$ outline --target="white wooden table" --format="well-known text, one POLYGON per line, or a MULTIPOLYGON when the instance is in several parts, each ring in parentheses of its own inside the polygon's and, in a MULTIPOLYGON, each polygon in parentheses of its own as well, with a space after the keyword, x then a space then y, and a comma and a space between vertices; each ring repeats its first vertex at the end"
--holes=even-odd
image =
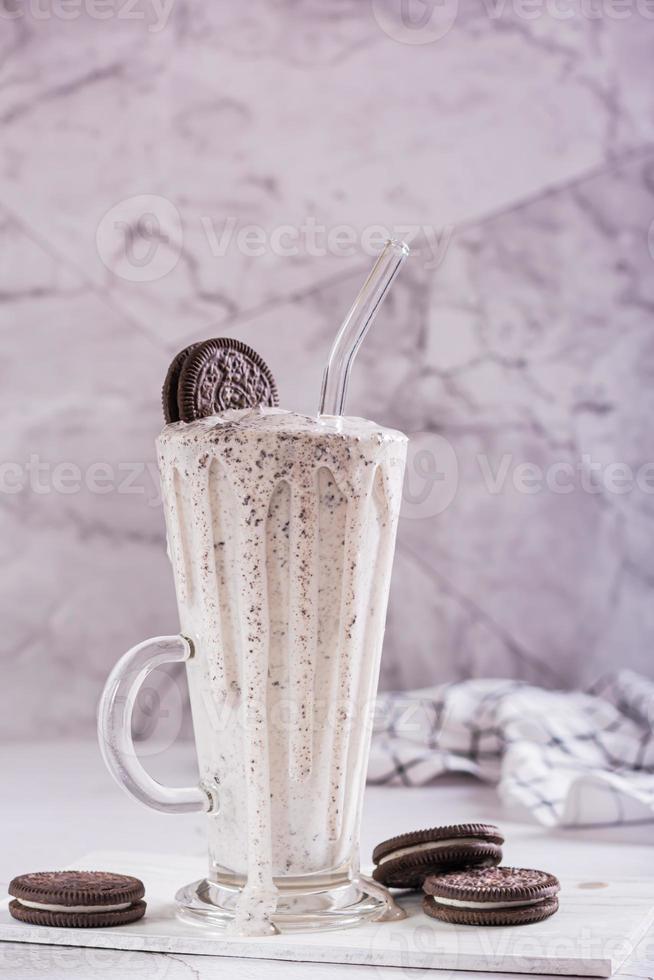
MULTIPOLYGON (((25 871, 60 868, 87 851, 112 849, 185 852, 200 855, 205 849, 203 819, 197 816, 167 816, 143 809, 122 794, 103 769, 95 743, 58 743, 0 746, 0 771, 3 787, 0 813, 3 846, 0 852, 0 885, 4 894, 10 877, 25 871)), ((387 836, 423 826, 464 821, 497 821, 506 832, 505 863, 540 867, 564 876, 577 874, 584 877, 639 876, 654 880, 654 829, 651 825, 589 832, 547 831, 501 808, 494 789, 467 778, 446 779, 424 790, 368 788, 364 817, 362 855, 367 861, 375 843, 387 836)), ((145 977, 157 980, 195 980, 252 978, 328 980, 403 980, 437 972, 383 967, 347 966, 215 958, 178 954, 144 953, 7 943, 0 943, 0 976, 18 980, 73 978, 80 980, 108 980, 145 977)), ((164 755, 148 758, 149 769, 170 781, 187 782, 193 769, 191 744, 175 746, 164 755)), ((635 956, 623 967, 620 977, 645 978, 654 974, 654 930, 641 943, 635 956)), ((448 980, 470 980, 491 974, 448 973, 448 980)), ((505 980, 510 975, 492 974, 505 980)))

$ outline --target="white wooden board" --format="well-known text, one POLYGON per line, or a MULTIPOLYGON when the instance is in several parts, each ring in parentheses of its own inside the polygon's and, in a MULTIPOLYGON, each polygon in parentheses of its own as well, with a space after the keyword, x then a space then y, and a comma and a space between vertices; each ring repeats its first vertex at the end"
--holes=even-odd
POLYGON ((119 852, 95 852, 74 863, 70 867, 109 870, 133 874, 145 881, 148 910, 145 919, 127 926, 94 930, 55 929, 29 926, 11 918, 5 903, 0 910, 0 941, 258 958, 265 959, 457 970, 610 977, 634 950, 654 918, 654 897, 651 886, 641 879, 602 881, 562 880, 560 912, 540 924, 511 928, 456 927, 435 921, 422 913, 417 895, 400 900, 410 915, 402 922, 368 924, 349 930, 248 939, 226 936, 177 920, 172 899, 178 887, 205 874, 205 865, 187 857, 119 852))

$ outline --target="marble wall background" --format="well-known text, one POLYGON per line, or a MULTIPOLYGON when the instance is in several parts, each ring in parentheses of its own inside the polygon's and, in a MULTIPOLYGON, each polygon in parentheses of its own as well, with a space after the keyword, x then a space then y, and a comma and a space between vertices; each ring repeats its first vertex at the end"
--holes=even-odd
MULTIPOLYGON (((414 434, 384 656, 383 684, 401 688, 465 676, 513 675, 550 686, 583 684, 620 663, 651 673, 654 498, 654 69, 654 5, 645 1, 453 0, 310 0, 258 2, 143 0, 132 6, 88 0, 2 0, 0 7, 0 299, 2 424, 0 497, 3 683, 0 687, 0 736, 90 734, 99 689, 117 655, 144 636, 176 630, 176 618, 153 465, 153 439, 161 423, 157 392, 171 356, 191 339, 224 333, 252 343, 272 365, 286 406, 314 412, 321 368, 335 329, 368 268, 379 225, 412 238, 415 250, 358 361, 348 408, 414 434)), ((161 681, 174 727, 181 711, 184 684, 161 681)))

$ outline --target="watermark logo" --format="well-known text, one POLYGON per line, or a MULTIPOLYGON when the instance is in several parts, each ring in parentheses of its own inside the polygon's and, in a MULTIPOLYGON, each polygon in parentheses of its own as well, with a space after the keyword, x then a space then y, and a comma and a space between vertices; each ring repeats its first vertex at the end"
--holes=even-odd
MULTIPOLYGON (((315 258, 325 257, 348 258, 363 254, 376 258, 389 238, 410 241, 412 245, 412 262, 421 264, 425 270, 433 271, 442 263, 454 233, 454 227, 448 224, 440 228, 430 225, 369 225, 362 227, 346 224, 331 225, 319 222, 314 215, 308 215, 298 222, 269 227, 243 222, 233 215, 217 221, 210 215, 193 216, 199 227, 193 228, 190 220, 186 222, 198 247, 214 259, 224 258, 228 252, 236 252, 250 259, 271 255, 286 258, 302 257, 315 258)), ((96 235, 96 246, 101 261, 115 276, 133 282, 154 282, 174 271, 182 253, 184 241, 182 216, 171 200, 155 195, 138 195, 119 202, 106 212, 99 223, 96 235)))
POLYGON ((184 675, 179 671, 172 673, 159 671, 150 675, 150 679, 138 689, 133 710, 132 735, 140 757, 156 756, 164 752, 176 742, 183 728, 186 700, 184 675))
MULTIPOLYGON (((583 926, 573 931, 562 929, 555 918, 544 934, 487 928, 477 932, 476 969, 486 970, 501 969, 502 963, 509 964, 514 972, 533 973, 537 964, 567 960, 574 962, 594 961, 606 967, 624 961, 634 953, 634 944, 627 939, 608 936, 599 927, 583 926)), ((442 928, 439 924, 419 914, 421 898, 416 895, 403 895, 400 902, 408 914, 408 922, 383 923, 375 930, 369 942, 367 962, 371 964, 391 961, 394 967, 376 966, 376 976, 385 980, 395 976, 413 977, 417 968, 455 971, 448 975, 456 978, 456 972, 467 966, 459 938, 460 930, 442 928)))
MULTIPOLYGON (((497 456, 477 452, 467 463, 466 482, 481 488, 491 497, 512 493, 531 496, 546 493, 561 496, 577 493, 592 495, 625 496, 636 493, 645 496, 654 496, 654 461, 645 460, 635 467, 626 462, 598 460, 589 453, 583 453, 577 458, 553 459, 544 465, 507 453, 497 456)), ((9 497, 28 494, 37 497, 61 495, 72 496, 82 493, 94 496, 117 495, 141 495, 149 507, 159 508, 162 502, 159 474, 156 461, 95 461, 84 467, 71 460, 54 462, 44 459, 38 454, 31 454, 26 460, 0 460, 0 494, 9 497)), ((444 435, 433 432, 418 432, 410 436, 404 483, 401 516, 411 520, 432 518, 446 511, 458 494, 461 484, 459 461, 453 445, 444 435)))
POLYGON ((459 950, 459 936, 456 930, 447 930, 447 935, 421 914, 422 893, 409 893, 400 895, 398 904, 406 913, 408 920, 381 922, 370 935, 366 962, 374 966, 375 980, 392 980, 400 977, 413 978, 417 969, 435 969, 439 971, 438 976, 444 980, 451 980, 455 975, 451 968, 457 963, 459 950), (392 966, 382 965, 391 962, 392 966))
MULTIPOLYGON (((638 494, 644 496, 654 496, 654 461, 645 460, 637 466, 618 460, 598 460, 590 453, 583 453, 577 458, 553 459, 543 465, 510 453, 494 456, 479 452, 471 458, 466 478, 468 484, 481 487, 490 498, 508 493, 529 496, 546 494, 565 496, 576 493, 617 497, 638 494)), ((454 502, 460 487, 459 461, 453 445, 444 435, 431 432, 419 432, 410 435, 402 502, 401 517, 408 519, 430 519, 442 513, 454 502)))
MULTIPOLYGON (((650 21, 654 19, 654 0, 483 0, 477 11, 491 22, 503 21, 528 23, 545 18, 551 21, 568 22, 572 20, 589 21, 622 21, 634 16, 650 21)), ((409 45, 421 45, 436 42, 445 37, 455 25, 459 9, 458 0, 371 0, 375 21, 385 34, 398 42, 409 45)))
POLYGON ((409 439, 401 512, 403 518, 415 520, 433 517, 445 511, 453 501, 459 487, 459 469, 457 456, 451 443, 443 436, 434 432, 419 432, 411 435, 409 439))
POLYGON ((123 200, 107 211, 99 223, 96 234, 96 247, 102 262, 114 275, 127 281, 143 283, 159 280, 171 272, 176 266, 181 255, 183 240, 181 215, 171 200, 155 195, 138 195, 123 200))
POLYGON ((445 37, 454 25, 457 17, 459 6, 458 0, 372 0, 372 8, 376 22, 386 35, 401 43, 411 45, 422 45, 432 43, 445 37))

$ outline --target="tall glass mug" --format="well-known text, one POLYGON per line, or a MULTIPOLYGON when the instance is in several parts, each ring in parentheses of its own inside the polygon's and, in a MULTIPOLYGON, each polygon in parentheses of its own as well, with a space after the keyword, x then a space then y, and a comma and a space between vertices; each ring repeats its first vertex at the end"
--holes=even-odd
POLYGON ((127 652, 110 675, 99 708, 99 734, 105 762, 121 785, 144 804, 169 812, 207 811, 210 869, 206 878, 181 889, 176 896, 180 915, 226 925, 241 935, 340 927, 393 914, 393 905, 385 891, 359 874, 359 827, 406 452, 406 436, 363 419, 326 416, 314 419, 279 410, 259 408, 166 426, 157 442, 170 557, 173 567, 182 635, 151 639, 127 652), (139 764, 131 740, 131 714, 139 686, 151 669, 174 660, 186 663, 200 776, 199 787, 167 788, 154 781, 139 764))

